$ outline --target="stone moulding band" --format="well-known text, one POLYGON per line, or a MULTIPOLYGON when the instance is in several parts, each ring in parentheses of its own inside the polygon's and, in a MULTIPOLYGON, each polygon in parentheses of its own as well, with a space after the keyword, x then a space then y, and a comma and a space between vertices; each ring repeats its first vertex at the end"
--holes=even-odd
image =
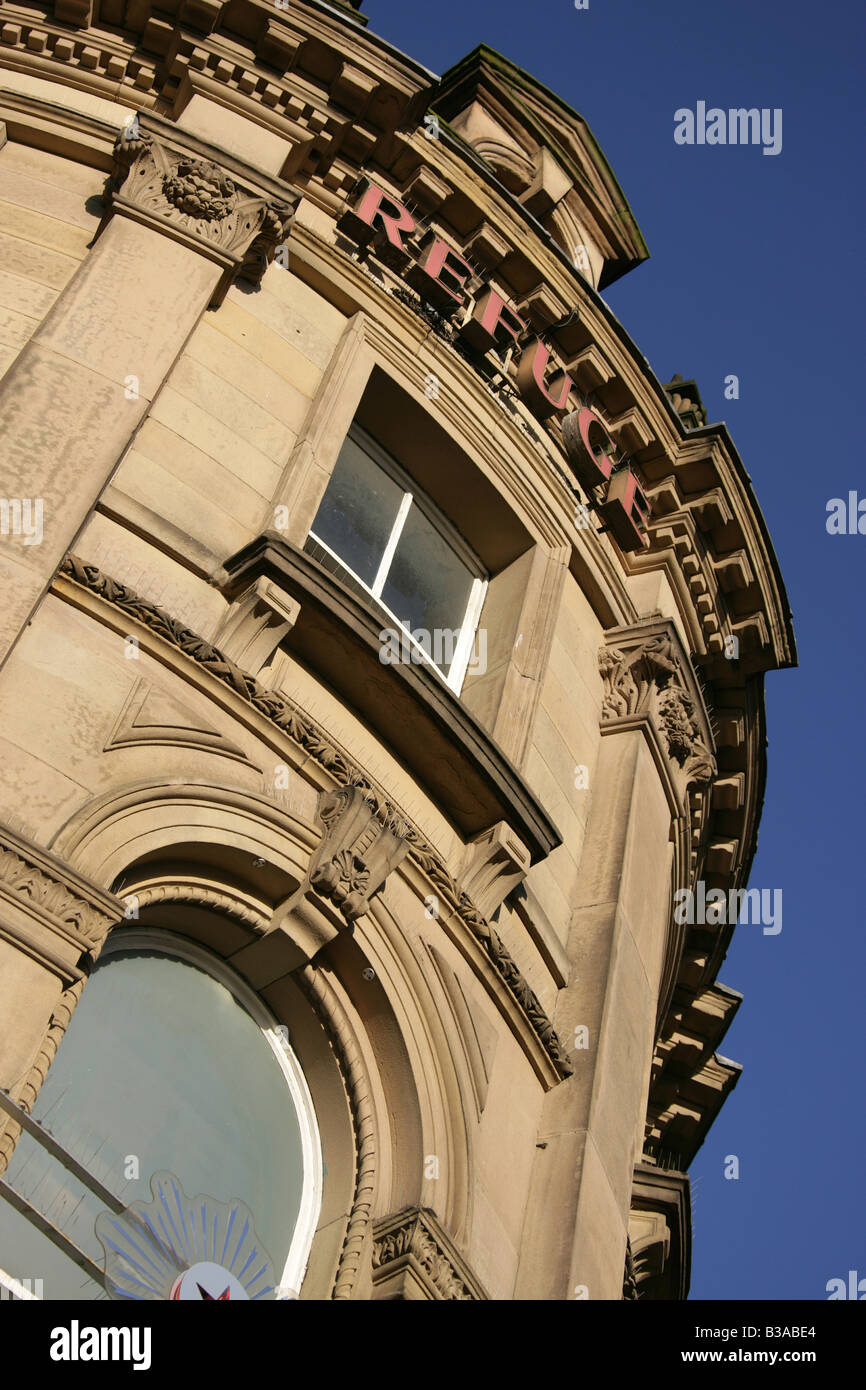
POLYGON ((434 847, 387 799, 382 791, 334 744, 323 728, 285 696, 267 689, 215 647, 148 600, 75 555, 66 555, 58 573, 113 605, 194 660, 288 735, 334 779, 336 785, 352 784, 362 790, 383 824, 399 824, 410 846, 409 855, 476 940, 517 1004, 560 1080, 572 1074, 573 1068, 549 1017, 496 932, 461 889, 434 847))
POLYGON ((299 983, 330 1034, 348 1098, 355 1139, 356 1166, 354 1195, 331 1295, 334 1301, 350 1300, 356 1285, 371 1219, 376 1185, 377 1151, 378 1147, 374 1112, 369 1079, 356 1036, 340 999, 323 972, 306 965, 298 974, 299 983))

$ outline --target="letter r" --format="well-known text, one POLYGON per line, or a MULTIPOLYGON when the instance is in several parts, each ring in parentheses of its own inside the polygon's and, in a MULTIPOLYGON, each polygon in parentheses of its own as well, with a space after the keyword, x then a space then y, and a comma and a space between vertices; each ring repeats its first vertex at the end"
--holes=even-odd
POLYGON ((416 227, 415 220, 402 204, 378 185, 366 180, 362 192, 351 208, 344 212, 338 222, 338 229, 360 245, 367 245, 376 233, 383 234, 392 259, 405 260, 408 254, 404 245, 404 237, 412 234, 416 227))

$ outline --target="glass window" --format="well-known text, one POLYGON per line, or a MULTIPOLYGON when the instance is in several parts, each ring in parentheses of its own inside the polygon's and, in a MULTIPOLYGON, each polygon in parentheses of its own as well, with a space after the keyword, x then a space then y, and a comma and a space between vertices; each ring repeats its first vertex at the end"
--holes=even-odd
MULTIPOLYGON (((211 954, 165 932, 136 930, 134 935, 120 930, 98 961, 33 1108, 32 1116, 122 1203, 151 1202, 150 1177, 162 1169, 175 1175, 189 1198, 202 1193, 223 1204, 241 1200, 252 1212, 256 1233, 270 1257, 278 1284, 299 1288, 317 1214, 321 1180, 321 1160, 312 1107, 298 1064, 250 991, 211 954)), ((101 1202, 29 1136, 22 1133, 5 1176, 10 1185, 102 1268, 103 1252, 93 1230, 101 1202)), ((0 1200, 0 1264, 13 1278, 42 1278, 44 1298, 105 1298, 104 1291, 18 1212, 0 1200)))
POLYGON ((372 587, 403 501, 404 490, 350 437, 344 444, 313 526, 317 537, 334 552, 365 585, 372 587))
POLYGON ((384 451, 356 426, 346 438, 310 532, 306 549, 357 590, 375 598, 395 625, 411 636, 412 659, 430 662, 452 689, 459 691, 467 668, 486 587, 486 576, 465 542, 384 451))

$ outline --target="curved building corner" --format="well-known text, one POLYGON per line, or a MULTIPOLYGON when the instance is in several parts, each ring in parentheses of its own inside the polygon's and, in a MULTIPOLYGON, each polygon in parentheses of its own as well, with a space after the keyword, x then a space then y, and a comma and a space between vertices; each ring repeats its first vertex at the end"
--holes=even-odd
POLYGON ((0 7, 0 710, 0 1275, 7 1288, 48 1298, 685 1299, 692 1247, 687 1169, 740 1071, 718 1051, 741 997, 716 979, 738 914, 706 912, 706 901, 744 901, 766 780, 763 675, 797 661, 784 584, 748 475, 724 426, 708 424, 695 382, 659 383, 600 293, 649 255, 635 217, 590 127, 555 94, 484 45, 439 78, 377 37, 355 3, 61 1, 0 7), (191 1212, 199 1195, 210 1214, 200 1244, 163 1242, 136 1279, 129 1210, 191 1212), (269 1261, 256 1269, 216 1237, 245 1210, 269 1261))

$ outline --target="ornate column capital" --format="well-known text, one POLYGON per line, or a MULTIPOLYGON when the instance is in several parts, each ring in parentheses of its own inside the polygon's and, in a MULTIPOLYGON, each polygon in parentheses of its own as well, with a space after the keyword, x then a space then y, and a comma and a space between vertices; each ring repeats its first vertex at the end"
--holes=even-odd
POLYGON ((610 630, 599 652, 599 666, 603 681, 602 733, 648 725, 667 764, 667 773, 682 805, 688 786, 711 781, 716 774, 715 743, 701 689, 673 623, 660 618, 642 624, 610 630))
POLYGON ((489 1295, 452 1242, 433 1212, 425 1208, 408 1208, 374 1223, 372 1257, 374 1298, 437 1301, 486 1301, 489 1295))
POLYGON ((91 883, 54 856, 8 826, 0 826, 0 938, 13 944, 58 977, 66 987, 81 978, 82 958, 94 959, 98 955, 109 929, 123 917, 124 905, 120 900, 91 883))
POLYGON ((124 215, 180 242, 220 265, 224 269, 210 305, 219 306, 232 282, 238 276, 257 284, 287 234, 299 197, 278 182, 158 118, 141 114, 117 138, 114 148, 114 167, 107 191, 109 203, 100 228, 100 233, 112 215, 124 215))

